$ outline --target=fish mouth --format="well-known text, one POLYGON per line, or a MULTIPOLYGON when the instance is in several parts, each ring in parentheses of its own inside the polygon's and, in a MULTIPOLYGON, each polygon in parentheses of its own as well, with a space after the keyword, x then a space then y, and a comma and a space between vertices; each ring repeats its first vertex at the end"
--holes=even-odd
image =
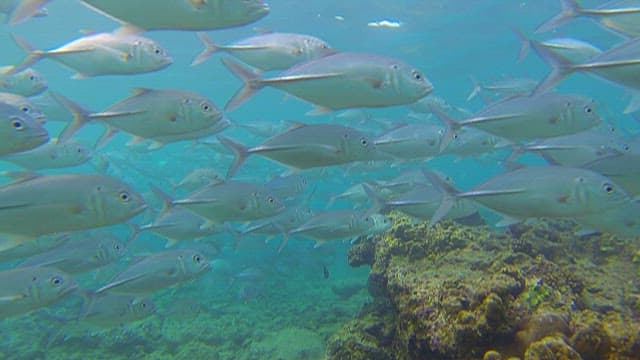
POLYGON ((59 296, 62 297, 66 296, 72 293, 76 292, 80 290, 80 288, 77 282, 74 281, 76 280, 71 280, 75 282, 70 286, 64 289, 60 292, 59 291, 59 296))

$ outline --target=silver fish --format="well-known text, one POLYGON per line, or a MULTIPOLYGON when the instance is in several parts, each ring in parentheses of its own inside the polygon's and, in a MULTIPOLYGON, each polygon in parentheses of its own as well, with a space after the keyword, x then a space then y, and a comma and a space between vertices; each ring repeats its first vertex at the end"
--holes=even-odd
POLYGON ((593 127, 599 124, 601 120, 593 100, 577 95, 561 94, 549 92, 536 96, 527 96, 510 98, 487 106, 471 117, 462 121, 458 122, 439 109, 433 108, 434 113, 447 123, 447 131, 441 143, 441 149, 444 150, 454 136, 456 130, 466 126, 471 126, 504 138, 515 141, 530 140, 573 134, 593 127))
POLYGON ((303 62, 312 60, 336 53, 325 41, 309 35, 290 33, 269 33, 253 36, 236 42, 230 45, 218 45, 203 33, 197 33, 205 48, 202 53, 193 61, 192 66, 203 62, 216 52, 223 51, 237 58, 247 64, 262 71, 285 70, 303 62))
POLYGON ((219 141, 234 151, 236 159, 229 169, 226 177, 232 177, 248 157, 253 154, 258 154, 295 168, 304 169, 342 164, 363 160, 370 160, 375 152, 375 146, 366 135, 352 128, 339 125, 323 124, 306 125, 302 124, 297 124, 288 130, 265 141, 259 146, 248 148, 229 139, 221 136, 218 137, 219 141))
POLYGON ((440 152, 440 143, 443 138, 446 129, 442 126, 420 123, 422 124, 407 124, 391 130, 377 137, 374 141, 377 150, 385 153, 390 154, 399 159, 431 158, 437 156, 440 152))
POLYGON ((209 270, 209 260, 197 251, 186 249, 173 250, 156 253, 142 259, 136 263, 130 266, 110 280, 109 283, 95 291, 96 294, 108 293, 139 295, 143 295, 184 282, 191 280, 202 275, 209 270))
POLYGON ((454 133, 450 143, 442 150, 442 154, 451 154, 462 157, 469 156, 476 156, 488 153, 507 146, 512 145, 512 141, 472 127, 467 127, 459 130, 454 133))
POLYGON ((76 290, 78 286, 75 280, 69 275, 57 269, 48 267, 27 267, 23 268, 17 268, 0 272, 0 283, 4 285, 0 289, 0 318, 6 318, 27 313, 54 303, 60 300, 72 292, 76 290))
POLYGON ((636 237, 640 236, 640 217, 637 216, 640 212, 640 198, 636 198, 631 201, 625 203, 619 206, 602 212, 576 217, 575 221, 589 229, 613 234, 626 237, 636 237))
POLYGON ((265 185, 274 195, 283 200, 294 199, 305 192, 307 189, 309 184, 307 178, 298 174, 289 174, 291 175, 275 176, 269 181, 265 185))
POLYGON ((34 149, 22 152, 15 153, 0 157, 0 160, 7 161, 26 169, 33 170, 63 168, 77 166, 85 163, 91 159, 93 154, 92 149, 77 140, 71 139, 64 142, 59 142, 58 139, 51 139, 49 142, 34 149))
POLYGON ((40 94, 48 88, 48 83, 39 72, 31 68, 27 68, 18 72, 12 73, 13 67, 11 66, 0 67, 0 91, 12 93, 28 97, 40 94))
POLYGON ((32 241, 25 242, 15 247, 0 251, 0 261, 11 261, 27 257, 48 251, 62 245, 71 238, 68 234, 63 234, 61 235, 55 234, 52 235, 40 237, 32 241))
POLYGON ((319 114, 335 110, 362 107, 381 107, 410 104, 428 95, 433 90, 433 86, 420 71, 399 60, 377 55, 362 53, 345 53, 331 55, 303 63, 283 72, 276 77, 264 78, 228 58, 222 58, 223 64, 244 82, 244 86, 226 105, 225 109, 232 109, 237 107, 249 98, 257 91, 267 86, 275 87, 297 97, 310 102, 318 107, 311 114, 319 114))
POLYGON ((582 8, 576 0, 560 0, 561 8, 561 13, 537 27, 536 32, 543 32, 551 30, 577 17, 586 17, 597 21, 606 28, 630 37, 640 36, 640 1, 636 0, 612 0, 606 2, 594 9, 582 8))
MULTIPOLYGON (((494 81, 490 83, 481 83, 474 77, 470 77, 474 87, 466 100, 470 101, 477 96, 488 92, 495 97, 502 98, 529 94, 536 86, 539 81, 529 78, 508 78, 494 81)), ((485 103, 491 103, 490 99, 482 97, 485 103)))
POLYGON ((120 259, 124 254, 126 245, 119 241, 115 236, 109 235, 95 234, 97 235, 88 235, 84 239, 70 241, 52 250, 29 257, 19 264, 20 267, 41 266, 47 266, 54 267, 70 274, 76 274, 90 271, 109 264, 120 259))
POLYGON ((257 21, 267 15, 270 10, 268 5, 262 0, 165 0, 138 0, 134 3, 126 0, 82 0, 83 4, 104 15, 143 30, 210 30, 240 26, 257 21))
MULTIPOLYGON (((265 219, 255 223, 251 224, 240 232, 239 236, 243 236, 255 233, 271 237, 279 235, 283 237, 278 248, 278 252, 282 250, 288 241, 290 231, 300 226, 312 218, 315 212, 305 205, 300 205, 287 208, 281 213, 270 218, 265 219)), ((240 237, 236 243, 236 248, 241 239, 240 237)))
POLYGON ((627 191, 634 195, 640 195, 640 181, 638 181, 640 174, 640 142, 634 141, 626 151, 619 151, 609 156, 602 157, 583 165, 583 167, 602 174, 612 179, 622 186, 627 191))
POLYGON ((218 132, 224 116, 208 98, 192 92, 180 90, 169 90, 135 89, 133 95, 122 100, 99 113, 91 113, 65 97, 55 93, 54 97, 75 113, 75 121, 66 128, 60 136, 63 140, 68 138, 89 121, 98 120, 108 125, 109 129, 98 144, 103 144, 118 130, 122 130, 138 138, 151 140, 157 142, 157 148, 165 143, 193 138, 192 133, 206 132, 212 129, 218 132))
MULTIPOLYGON (((584 62, 572 63, 563 57, 534 41, 530 43, 539 56, 551 65, 552 70, 548 76, 540 82, 534 93, 542 93, 566 77, 575 72, 583 72, 617 84, 629 91, 631 95, 631 100, 624 111, 626 113, 634 112, 640 109, 640 63, 640 37, 636 37, 599 54, 584 62)), ((640 8, 638 10, 640 17, 640 8)))
POLYGON ((0 233, 7 234, 8 238, 0 245, 1 249, 13 247, 24 241, 46 234, 94 228, 121 223, 142 212, 147 207, 144 199, 128 185, 117 179, 108 176, 87 174, 49 175, 27 174, 12 183, 0 187, 0 233))
MULTIPOLYGON (((419 219, 426 220, 432 219, 442 202, 444 194, 437 188, 433 186, 419 185, 413 189, 390 200, 384 202, 385 206, 392 209, 396 209, 408 215, 419 219)), ((460 199, 454 203, 445 218, 450 219, 456 219, 468 217, 478 212, 479 208, 473 201, 466 199, 460 199)))
POLYGON ((434 216, 433 223, 445 215, 453 204, 455 199, 470 198, 498 212, 517 219, 543 217, 568 218, 599 213, 619 206, 631 200, 630 196, 623 188, 607 177, 586 169, 551 166, 541 167, 527 167, 499 174, 465 192, 458 192, 448 184, 441 181, 436 176, 428 175, 431 180, 442 190, 451 195, 443 197, 443 203, 434 216))
POLYGON ((45 123, 47 118, 45 114, 32 102, 24 96, 11 93, 4 92, 0 92, 0 103, 3 103, 12 106, 35 119, 36 120, 41 123, 45 123))
POLYGON ((51 0, 0 0, 0 13, 7 14, 6 22, 10 25, 15 25, 23 22, 32 17, 46 16, 47 12, 43 7, 51 0))
POLYGON ((62 64, 76 72, 74 78, 79 79, 104 75, 126 75, 153 72, 169 66, 173 61, 165 49, 152 40, 141 36, 110 33, 101 33, 82 37, 56 49, 45 51, 36 49, 23 38, 13 35, 15 41, 28 55, 22 64, 18 65, 10 71, 14 72, 19 71, 44 58, 48 58, 62 64))
POLYGON ((21 111, 12 106, 4 104, 0 104, 0 155, 5 155, 17 152, 33 149, 45 143, 49 140, 49 136, 47 132, 39 122, 30 116, 25 114, 21 111))
POLYGON ((78 317, 78 321, 82 323, 87 323, 98 327, 102 329, 117 327, 142 320, 154 314, 157 310, 157 306, 152 300, 132 295, 122 294, 113 294, 107 293, 90 297, 88 302, 78 317))
POLYGON ((214 169, 210 168, 199 168, 195 169, 185 176, 182 180, 177 183, 172 185, 174 191, 180 189, 188 191, 192 191, 198 188, 206 185, 211 183, 215 183, 219 182, 223 180, 223 176, 219 172, 214 169))
POLYGON ((390 228, 391 222, 389 218, 379 214, 370 214, 369 211, 351 210, 335 210, 316 214, 310 219, 298 227, 290 231, 290 235, 297 234, 304 237, 310 238, 316 241, 316 247, 321 245, 325 242, 335 240, 354 240, 358 237, 383 232, 390 228))
POLYGON ((198 240, 212 235, 221 231, 217 227, 206 219, 185 208, 173 205, 173 200, 165 193, 157 187, 152 186, 152 190, 163 202, 163 207, 160 213, 155 220, 151 223, 138 228, 135 235, 144 231, 150 231, 161 236, 167 240, 166 248, 175 245, 178 241, 185 240, 198 240))
POLYGON ((215 223, 222 223, 226 221, 239 221, 254 220, 275 215, 284 210, 283 202, 277 197, 265 186, 256 184, 236 181, 229 181, 224 183, 208 185, 194 192, 184 199, 173 201, 173 205, 180 205, 215 223))

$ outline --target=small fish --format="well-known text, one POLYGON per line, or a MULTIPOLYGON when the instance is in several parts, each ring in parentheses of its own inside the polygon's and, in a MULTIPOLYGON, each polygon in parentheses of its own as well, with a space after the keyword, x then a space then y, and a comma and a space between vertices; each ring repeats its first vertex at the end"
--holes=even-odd
POLYGON ((452 140, 456 130, 466 126, 470 126, 513 141, 530 140, 573 134, 594 127, 600 123, 601 119, 597 111, 593 100, 582 96, 549 92, 536 96, 526 96, 510 98, 487 106, 468 119, 458 122, 442 111, 433 106, 434 113, 447 124, 447 130, 441 143, 441 149, 444 150, 452 140))
POLYGON ((121 223, 146 210, 146 204, 143 198, 127 184, 115 178, 103 175, 85 174, 42 175, 30 173, 8 174, 18 178, 14 182, 0 187, 0 234, 6 234, 7 238, 0 244, 0 250, 16 246, 22 242, 47 234, 94 228, 121 223))
POLYGON ((272 194, 268 187, 251 183, 235 181, 230 181, 218 184, 206 185, 183 199, 173 201, 172 204, 184 207, 209 220, 214 223, 222 223, 226 221, 243 221, 260 219, 275 215, 284 210, 284 206, 279 198, 272 194))
POLYGON ((48 91, 44 93, 30 98, 29 99, 32 103, 45 114, 48 122, 53 122, 70 123, 74 121, 74 112, 62 103, 55 99, 61 97, 62 95, 48 91))
POLYGON ((34 96, 42 93, 48 88, 48 84, 44 77, 37 71, 31 68, 27 68, 18 72, 11 72, 14 68, 11 66, 6 66, 4 67, 0 67, 0 91, 12 93, 28 97, 34 96))
POLYGON ((279 235, 282 235, 282 240, 277 251, 281 251, 288 241, 290 231, 298 227, 310 219, 315 214, 307 205, 300 205, 298 206, 288 207, 281 213, 269 218, 264 219, 250 225, 241 231, 235 247, 237 248, 242 236, 255 233, 271 237, 279 235))
POLYGON ((12 106, 0 103, 0 155, 4 155, 33 149, 45 143, 49 140, 49 135, 45 128, 35 119, 12 106))
POLYGON ((156 313, 157 309, 156 304, 152 300, 134 295, 105 293, 90 297, 84 308, 78 317, 78 322, 91 324, 101 329, 105 329, 122 326, 126 324, 133 323, 147 318, 156 313))
POLYGON ((165 49, 149 38, 133 35, 125 35, 113 33, 99 33, 80 38, 53 50, 37 50, 23 38, 13 35, 14 40, 28 55, 23 63, 14 67, 11 72, 20 71, 44 58, 48 58, 62 64, 76 72, 73 78, 80 79, 90 77, 106 75, 127 75, 151 72, 163 69, 174 62, 165 49))
POLYGON ((144 295, 191 280, 202 275, 209 270, 209 260, 198 252, 190 249, 181 249, 160 252, 146 257, 131 265, 113 278, 107 284, 95 291, 95 294, 117 294, 144 295))
MULTIPOLYGON (((540 82, 534 91, 536 95, 544 92, 551 87, 574 72, 583 72, 619 85, 629 92, 632 98, 623 113, 630 113, 640 110, 640 63, 640 37, 637 37, 615 46, 583 62, 573 63, 535 41, 530 42, 532 47, 541 58, 551 65, 552 69, 548 76, 540 82)), ((640 7, 638 13, 640 17, 640 7)))
POLYGON ((157 187, 153 186, 150 189, 163 201, 163 207, 160 213, 152 223, 137 228, 133 237, 144 231, 150 231, 161 236, 167 240, 166 248, 175 245, 178 241, 187 240, 198 240, 220 232, 220 229, 206 219, 185 208, 173 205, 173 199, 157 187))
MULTIPOLYGON (((536 45, 544 47, 569 63, 576 64, 583 62, 586 62, 602 53, 602 50, 588 42, 572 38, 555 38, 539 42, 536 45)), ((518 35, 521 41, 521 48, 518 60, 521 61, 526 57, 530 49, 532 42, 521 33, 517 32, 518 35)), ((534 85, 528 90, 534 90, 538 83, 537 80, 534 85)))
POLYGON ((24 258, 45 252, 51 250, 60 246, 71 239, 68 234, 52 234, 54 235, 43 236, 31 241, 25 242, 15 247, 1 251, 0 252, 0 261, 11 261, 24 258))
POLYGON ((0 160, 7 161, 26 169, 31 170, 64 168, 77 166, 86 163, 92 158, 93 152, 88 146, 76 140, 72 139, 62 142, 54 138, 47 143, 31 150, 15 153, 0 157, 0 160))
POLYGON ((308 189, 308 179, 302 175, 296 174, 289 174, 291 175, 275 176, 269 181, 265 185, 274 195, 283 200, 291 200, 303 194, 308 189))
POLYGON ((320 114, 336 110, 361 107, 382 107, 411 104, 431 93, 434 87, 420 71, 399 60, 372 54, 344 52, 331 55, 299 64, 275 77, 264 78, 228 58, 221 59, 224 65, 244 82, 244 87, 238 91, 224 108, 228 110, 234 109, 251 97, 257 91, 267 86, 275 87, 292 95, 310 102, 317 107, 309 114, 320 114))
POLYGON ((14 25, 22 23, 32 17, 37 17, 46 16, 47 12, 44 7, 50 0, 0 0, 0 13, 8 14, 6 22, 10 25, 14 25))
POLYGON ((441 154, 452 154, 461 157, 472 156, 476 156, 492 152, 498 149, 510 146, 513 142, 504 138, 497 136, 485 131, 471 127, 466 127, 455 132, 451 141, 445 149, 443 149, 441 154))
POLYGON ((619 206, 631 200, 630 196, 623 188, 607 177, 586 169, 552 166, 538 167, 527 167, 499 174, 465 192, 459 192, 451 186, 432 174, 426 174, 440 190, 446 192, 450 196, 444 196, 440 207, 432 219, 433 224, 445 215, 457 199, 467 198, 472 199, 514 220, 519 219, 547 217, 554 218, 568 218, 599 213, 619 206))
POLYGON ((214 169, 210 168, 199 168, 193 170, 188 174, 180 181, 172 186, 174 191, 179 189, 188 191, 192 191, 203 186, 213 183, 217 183, 223 181, 223 176, 219 172, 214 169))
POLYGON ((371 160, 376 147, 366 135, 352 128, 339 125, 323 124, 308 125, 304 124, 296 124, 288 130, 267 140, 260 145, 252 148, 248 148, 225 137, 218 136, 218 140, 233 151, 236 157, 227 174, 227 178, 232 177, 249 156, 253 154, 259 154, 276 161, 298 169, 304 169, 342 164, 362 160, 371 160))
MULTIPOLYGON (((410 216, 423 220, 431 220, 440 206, 445 195, 441 190, 433 186, 423 185, 417 186, 413 189, 388 201, 384 201, 385 207, 398 210, 410 216)), ((478 206, 472 201, 468 199, 460 199, 453 204, 446 216, 447 219, 458 219, 470 216, 478 212, 478 206)))
POLYGON ((67 127, 59 137, 64 140, 68 138, 88 122, 98 120, 108 126, 108 130, 99 141, 99 146, 103 144, 114 135, 117 130, 121 130, 135 136, 133 142, 145 139, 154 141, 155 145, 151 148, 157 148, 166 143, 193 139, 193 133, 199 136, 201 132, 207 135, 209 130, 220 131, 228 125, 228 120, 223 120, 223 115, 209 99, 203 96, 189 91, 177 90, 159 90, 138 88, 134 90, 132 95, 120 101, 100 113, 91 113, 72 101, 59 94, 53 94, 56 99, 72 110, 75 115, 74 122, 67 127))
POLYGON ((77 289, 78 285, 74 279, 69 275, 57 269, 48 267, 24 267, 1 271, 0 276, 0 314, 1 319, 23 314, 48 306, 60 300, 77 289))
POLYGON ((594 9, 582 8, 576 0, 560 0, 562 10, 559 14, 539 26, 535 32, 544 32, 549 31, 577 17, 585 17, 596 20, 604 27, 629 37, 640 36, 640 1, 636 0, 612 0, 606 2, 594 9))
POLYGON ((212 30, 240 26, 254 22, 266 16, 270 10, 269 6, 262 0, 217 0, 213 1, 207 0, 138 0, 133 3, 127 0, 82 0, 83 4, 100 13, 123 23, 127 26, 134 27, 131 31, 150 30, 212 30))
POLYGON ((640 212, 640 198, 636 198, 619 206, 602 212, 586 215, 576 217, 574 220, 588 230, 590 229, 626 237, 636 237, 640 236, 640 217, 637 216, 640 212))
POLYGON ((378 151, 389 154, 401 160, 424 158, 431 158, 437 156, 440 152, 440 143, 443 138, 445 131, 443 126, 419 123, 421 124, 405 124, 389 131, 381 135, 374 139, 374 143, 378 151))
POLYGON ((119 259, 124 255, 125 249, 125 245, 114 236, 105 234, 106 235, 89 235, 82 239, 75 239, 49 251, 45 252, 29 257, 19 264, 20 267, 39 266, 48 266, 57 268, 70 274, 76 274, 90 271, 109 264, 119 259))
MULTIPOLYGON (((477 96, 489 91, 494 97, 503 98, 528 94, 535 88, 539 81, 528 78, 507 78, 488 83, 482 83, 472 76, 471 80, 474 86, 471 93, 468 96, 466 100, 470 101, 477 96)), ((486 103, 491 103, 492 101, 483 97, 486 103)))
POLYGON ((323 277, 324 279, 328 279, 330 276, 330 274, 328 269, 324 263, 322 267, 323 273, 323 277))
POLYGON ((197 33, 205 48, 203 52, 193 61, 192 66, 203 62, 216 52, 223 51, 237 58, 247 64, 262 71, 285 70, 303 62, 312 60, 336 53, 325 41, 309 35, 290 33, 269 33, 253 36, 236 42, 230 45, 217 45, 203 33, 197 33))
POLYGON ((602 174, 612 179, 622 186, 626 190, 635 196, 640 195, 640 181, 638 181, 640 174, 640 144, 636 141, 631 143, 627 151, 619 151, 609 156, 602 157, 582 165, 585 168, 602 174))

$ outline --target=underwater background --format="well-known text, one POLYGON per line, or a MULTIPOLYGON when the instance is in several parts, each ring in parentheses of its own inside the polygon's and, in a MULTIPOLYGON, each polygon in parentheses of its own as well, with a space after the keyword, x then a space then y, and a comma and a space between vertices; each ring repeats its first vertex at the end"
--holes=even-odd
MULTIPOLYGON (((194 279, 150 294, 157 309, 145 319, 112 327, 88 326, 76 320, 87 299, 74 295, 28 314, 6 318, 0 324, 0 359, 490 359, 640 359, 640 239, 604 234, 577 237, 580 227, 566 219, 537 220, 496 230, 497 215, 487 211, 482 213, 488 225, 467 225, 446 220, 430 228, 428 219, 418 221, 396 211, 388 214, 393 224, 383 233, 327 242, 317 247, 313 241, 293 233, 281 252, 278 248, 282 236, 236 235, 246 225, 240 222, 198 241, 180 241, 173 248, 196 249, 210 260, 210 270, 194 279)), ((435 87, 432 96, 460 119, 483 108, 480 97, 468 101, 474 78, 482 83, 515 78, 544 79, 550 67, 533 54, 518 62, 521 43, 513 28, 532 38, 575 37, 607 50, 622 39, 586 18, 578 18, 546 34, 534 34, 536 27, 559 12, 559 1, 460 0, 270 0, 268 16, 243 26, 206 32, 217 44, 227 44, 266 31, 308 34, 323 39, 336 50, 379 54, 399 59, 419 69, 435 87), (394 26, 371 25, 386 20, 394 26)), ((48 58, 32 66, 44 76, 50 89, 94 111, 102 110, 130 95, 133 88, 182 89, 202 94, 222 108, 242 84, 219 60, 219 53, 196 67, 190 64, 203 48, 194 31, 160 30, 143 33, 167 49, 174 62, 161 71, 132 75, 72 79, 73 72, 48 58)), ((212 138, 166 144, 157 150, 129 144, 130 136, 122 131, 104 146, 94 149, 91 161, 73 168, 44 170, 43 174, 90 173, 101 172, 120 179, 142 194, 150 208, 129 222, 141 225, 151 222, 163 205, 151 190, 151 184, 180 199, 188 192, 173 187, 196 168, 211 168, 223 178, 234 157, 212 138)), ((348 125, 372 136, 431 115, 428 106, 399 106, 340 111, 309 117, 310 104, 273 88, 265 88, 237 109, 224 113, 231 122, 253 127, 229 126, 223 135, 253 147, 297 122, 348 125)), ((372 201, 329 200, 357 183, 393 179, 407 170, 427 168, 454 178, 457 189, 467 189, 505 170, 500 161, 510 153, 503 149, 494 153, 465 156, 447 155, 389 165, 343 165, 302 171, 306 185, 303 196, 311 209, 367 209, 372 201)), ((110 32, 120 25, 73 0, 53 0, 46 5, 48 14, 19 24, 0 26, 0 65, 20 64, 26 54, 12 39, 11 34, 20 34, 38 49, 51 49, 83 35, 79 31, 110 32)), ((629 139, 640 132, 640 126, 633 114, 622 114, 629 98, 623 89, 598 79, 576 73, 556 86, 558 92, 576 93, 596 100, 602 118, 629 139)), ((110 265, 74 277, 82 288, 95 290, 139 258, 165 250, 166 241, 152 232, 142 232, 128 245, 124 256, 110 265)), ((262 183, 288 172, 286 166, 252 155, 233 178, 262 183)), ((133 230, 126 223, 89 231, 94 237, 115 236, 125 243, 133 230)), ((93 147, 105 127, 89 123, 73 137, 93 147)), ((10 256, 0 259, 0 270, 14 269, 21 260, 10 256)), ((54 138, 68 123, 48 121, 45 127, 54 138)), ((546 164, 541 158, 528 154, 519 161, 528 164, 546 164)), ((0 171, 23 171, 16 165, 2 161, 0 171)), ((602 1, 581 1, 584 8, 596 8, 602 1)))

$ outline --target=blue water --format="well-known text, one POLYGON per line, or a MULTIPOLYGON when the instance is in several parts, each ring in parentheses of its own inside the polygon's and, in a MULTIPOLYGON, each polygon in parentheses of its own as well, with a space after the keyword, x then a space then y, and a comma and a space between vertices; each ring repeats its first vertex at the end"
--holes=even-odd
MULTIPOLYGON (((211 359, 297 359, 305 348, 310 359, 323 358, 325 341, 370 300, 366 290, 367 268, 351 269, 347 263, 348 242, 331 242, 315 249, 313 241, 294 236, 281 254, 276 251, 279 238, 266 243, 263 236, 250 236, 236 249, 233 236, 226 232, 198 242, 183 242, 177 246, 199 249, 216 264, 211 271, 193 281, 150 295, 158 305, 158 313, 143 321, 113 329, 83 329, 67 323, 59 336, 52 338, 60 324, 48 320, 51 314, 69 316, 81 307, 82 299, 75 296, 39 311, 5 320, 0 325, 0 357, 5 359, 172 358, 211 359), (345 284, 361 285, 361 290, 347 298, 338 296, 331 287, 345 284), (246 278, 235 276, 250 267, 262 275, 246 278), (328 269, 329 277, 323 277, 323 266, 328 269), (302 340, 290 336, 301 332, 302 340)), ((465 101, 472 88, 471 75, 484 82, 517 77, 543 78, 550 68, 532 53, 522 62, 516 61, 520 45, 510 26, 532 35, 535 27, 558 12, 558 1, 444 0, 270 0, 271 13, 260 21, 242 27, 207 32, 217 43, 226 44, 255 34, 257 29, 309 34, 322 38, 338 50, 375 53, 398 58, 420 69, 435 86, 434 94, 451 104, 475 112, 484 106, 480 100, 465 101), (386 20, 401 22, 400 28, 372 28, 368 22, 386 20)), ((154 31, 144 34, 167 48, 175 63, 162 71, 132 76, 104 76, 81 80, 70 79, 74 73, 55 62, 46 59, 33 66, 45 76, 51 89, 64 95, 97 112, 130 95, 132 88, 182 88, 205 95, 222 108, 241 84, 220 62, 218 53, 197 68, 189 65, 203 47, 193 32, 185 31, 154 31)), ((151 182, 170 192, 170 182, 178 182, 194 168, 211 167, 225 174, 232 157, 191 142, 174 143, 153 151, 126 148, 129 135, 120 133, 94 156, 103 154, 115 159, 109 174, 130 184, 143 194, 154 210, 162 206, 149 190, 151 182)), ((0 66, 22 62, 25 53, 11 41, 10 32, 27 38, 36 48, 51 49, 80 36, 79 30, 109 32, 119 24, 73 1, 55 0, 48 4, 49 15, 14 26, 0 25, 0 66)), ((279 123, 286 120, 310 123, 343 123, 374 135, 385 130, 371 121, 357 122, 331 114, 313 117, 305 116, 311 105, 268 87, 226 117, 238 123, 279 123)), ((353 168, 346 166, 304 172, 315 190, 310 206, 325 209, 328 197, 340 193, 359 181, 390 179, 406 169, 422 168, 426 163, 420 161, 395 167, 353 168)), ((579 93, 596 99, 605 118, 630 136, 639 131, 636 120, 621 114, 628 100, 621 88, 578 73, 559 84, 559 91, 579 93)), ((448 174, 463 190, 503 170, 496 161, 444 156, 428 162, 429 168, 448 174)), ((82 286, 94 290, 138 257, 164 250, 165 241, 150 233, 143 233, 128 250, 128 255, 117 263, 77 278, 82 286)), ((540 38, 574 36, 606 49, 622 40, 587 19, 577 19, 540 38)), ((286 167, 255 155, 240 169, 237 178, 261 183, 287 171, 286 167)), ((389 125, 407 122, 408 107, 366 109, 370 117, 387 119, 389 125)), ((224 131, 224 135, 251 146, 263 140, 235 127, 224 131)), ((97 124, 82 129, 76 137, 92 145, 104 129, 97 124)), ((48 170, 44 174, 96 172, 91 163, 70 169, 48 170)), ((104 229, 126 239, 130 228, 120 225, 104 229)), ((149 211, 131 220, 138 225, 152 221, 154 213, 149 211)), ((341 201, 334 208, 364 208, 370 205, 341 201)), ((55 135, 65 124, 49 122, 46 127, 55 135)), ((7 163, 0 163, 0 171, 19 169, 7 163)), ((10 261, 1 264, 3 270, 16 265, 10 261)), ((599 1, 584 1, 584 6, 597 6, 599 1)))

